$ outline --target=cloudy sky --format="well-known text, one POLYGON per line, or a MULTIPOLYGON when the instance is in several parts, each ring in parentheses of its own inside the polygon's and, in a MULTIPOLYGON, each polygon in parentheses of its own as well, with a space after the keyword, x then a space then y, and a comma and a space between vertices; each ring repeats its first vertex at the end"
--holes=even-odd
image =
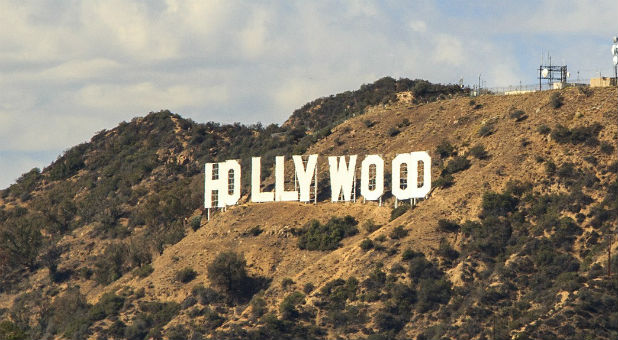
POLYGON ((352 1, 205 1, 201 0, 105 1, 22 1, 2 0, 0 7, 0 189, 8 186, 22 173, 34 167, 43 168, 69 147, 88 140, 96 131, 112 128, 120 122, 165 108, 197 121, 282 123, 293 110, 315 98, 353 89, 384 76, 422 78, 435 82, 456 83, 461 77, 467 85, 476 83, 480 73, 485 86, 492 87, 534 83, 542 52, 550 52, 554 63, 567 64, 573 78, 578 74, 583 79, 612 72, 610 49, 612 35, 618 33, 618 1, 513 1, 509 6, 500 1, 393 1, 382 2, 352 1))

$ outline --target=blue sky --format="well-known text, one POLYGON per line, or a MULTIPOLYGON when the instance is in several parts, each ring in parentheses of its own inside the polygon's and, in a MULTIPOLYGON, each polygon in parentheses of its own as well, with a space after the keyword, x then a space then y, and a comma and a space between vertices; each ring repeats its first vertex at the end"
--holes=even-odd
POLYGON ((120 122, 165 108, 197 121, 282 123, 294 109, 315 98, 353 89, 384 76, 422 78, 435 82, 454 83, 463 77, 465 85, 476 83, 480 73, 485 85, 492 87, 534 83, 542 51, 551 52, 553 63, 567 63, 574 81, 578 71, 581 79, 611 72, 610 38, 618 32, 618 1, 519 1, 510 3, 491 1, 304 1, 254 2, 185 0, 133 1, 9 1, 0 2, 0 129, 0 188, 6 187, 20 175, 33 167, 43 168, 69 147, 88 140, 96 131, 112 128, 120 122))

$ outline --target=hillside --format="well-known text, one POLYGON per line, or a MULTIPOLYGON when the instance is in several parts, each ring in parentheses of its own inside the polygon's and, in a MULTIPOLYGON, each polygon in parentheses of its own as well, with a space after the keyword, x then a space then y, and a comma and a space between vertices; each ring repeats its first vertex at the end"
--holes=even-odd
MULTIPOLYGON (((283 126, 199 124, 163 110, 98 133, 91 141, 71 149, 43 171, 33 169, 0 195, 0 338, 237 339, 299 339, 330 338, 359 339, 614 339, 618 336, 617 275, 607 278, 607 251, 610 240, 616 255, 617 186, 615 89, 569 89, 510 96, 457 97, 449 90, 427 97, 412 83, 386 79, 366 88, 386 99, 355 106, 347 100, 362 97, 363 91, 319 99, 296 111, 283 126), (432 155, 434 188, 427 200, 394 209, 394 199, 388 196, 381 206, 376 203, 331 203, 324 199, 316 205, 297 203, 249 203, 245 194, 239 204, 214 214, 209 222, 201 209, 203 190, 203 162, 240 159, 247 170, 251 156, 261 155, 265 169, 272 167, 274 156, 317 153, 321 155, 381 154, 388 163, 398 153, 426 150, 432 155)), ((318 178, 327 178, 327 161, 320 159, 318 178)), ((614 257, 612 273, 618 273, 618 257, 614 257)), ((320 182, 321 193, 329 194, 324 182, 320 182)), ((274 181, 271 175, 265 182, 268 188, 274 181)))

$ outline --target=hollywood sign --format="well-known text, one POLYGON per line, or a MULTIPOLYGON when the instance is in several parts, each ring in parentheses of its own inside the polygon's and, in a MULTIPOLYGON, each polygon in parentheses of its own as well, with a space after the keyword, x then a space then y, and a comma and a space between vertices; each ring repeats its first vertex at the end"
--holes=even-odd
MULTIPOLYGON (((251 202, 273 202, 290 201, 311 202, 311 186, 313 182, 313 201, 317 200, 317 174, 318 154, 307 156, 292 155, 294 166, 294 190, 285 190, 285 156, 275 156, 275 184, 274 191, 263 192, 261 188, 261 157, 253 157, 251 164, 251 202)), ((398 154, 391 162, 392 185, 391 190, 392 195, 399 200, 405 200, 425 197, 431 190, 431 158, 426 151, 398 154), (419 174, 419 166, 422 162, 422 174, 419 174)), ((241 196, 241 166, 239 160, 228 160, 224 162, 205 164, 205 194, 204 207, 208 209, 213 208, 221 208, 236 204, 241 196)), ((356 189, 357 155, 350 155, 346 161, 346 156, 328 156, 331 194, 332 202, 356 200, 356 189)), ((381 200, 385 190, 385 161, 380 155, 367 155, 361 163, 360 193, 364 200, 373 201, 381 200)))

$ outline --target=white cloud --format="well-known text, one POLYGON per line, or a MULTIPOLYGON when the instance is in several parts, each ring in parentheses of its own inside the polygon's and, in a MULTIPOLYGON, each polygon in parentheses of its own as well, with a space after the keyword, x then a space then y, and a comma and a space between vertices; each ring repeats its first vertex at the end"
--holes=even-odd
MULTIPOLYGON (((0 151, 15 153, 13 163, 31 166, 30 153, 42 150, 60 151, 88 139, 97 130, 113 127, 120 121, 165 108, 200 121, 282 122, 294 109, 317 97, 352 89, 383 76, 422 78, 439 82, 456 82, 462 76, 467 83, 475 83, 480 72, 488 86, 516 84, 520 80, 532 80, 541 48, 550 49, 556 58, 564 58, 573 67, 598 69, 607 53, 618 4, 613 1, 556 1, 504 3, 444 3, 433 1, 380 3, 376 1, 335 2, 331 1, 250 3, 229 1, 177 0, 134 2, 121 0, 52 2, 41 0, 32 2, 0 1, 0 25, 0 151), (20 151, 25 157, 18 161, 20 151)), ((13 179, 29 168, 1 168, 0 180, 13 179)))
POLYGON ((426 32, 427 28, 427 26, 425 22, 421 20, 414 20, 409 23, 409 27, 415 32, 419 32, 422 33, 426 32))

